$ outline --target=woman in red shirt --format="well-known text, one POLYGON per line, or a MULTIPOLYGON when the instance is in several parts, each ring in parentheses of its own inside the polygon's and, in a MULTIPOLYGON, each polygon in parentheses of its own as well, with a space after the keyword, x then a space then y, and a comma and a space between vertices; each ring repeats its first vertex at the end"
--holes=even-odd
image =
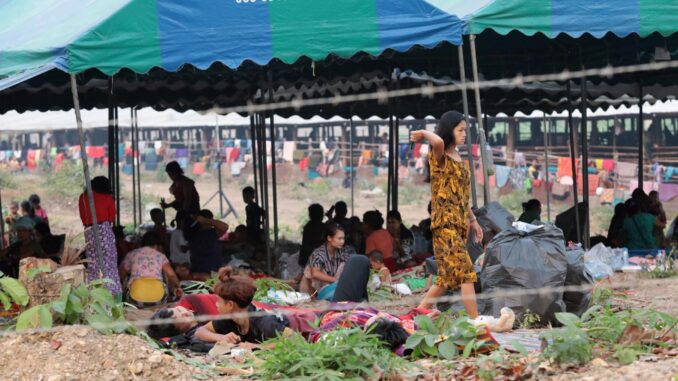
POLYGON ((88 281, 104 278, 110 279, 113 283, 107 283, 107 288, 116 296, 122 297, 122 289, 117 266, 117 254, 115 237, 113 229, 116 213, 115 204, 109 180, 103 176, 92 178, 91 182, 100 241, 100 246, 103 258, 103 267, 101 269, 95 248, 95 239, 94 229, 92 229, 93 220, 91 214, 89 201, 86 190, 79 196, 79 210, 81 219, 85 229, 84 233, 86 242, 87 274, 88 281))

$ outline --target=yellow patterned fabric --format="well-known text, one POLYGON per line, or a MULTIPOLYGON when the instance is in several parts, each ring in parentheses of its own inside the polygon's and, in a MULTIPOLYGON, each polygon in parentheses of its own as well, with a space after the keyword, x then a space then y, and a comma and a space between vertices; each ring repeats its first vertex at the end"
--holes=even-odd
POLYGON ((429 164, 431 179, 432 206, 431 215, 431 227, 433 234, 433 242, 434 256, 438 265, 438 275, 435 281, 436 285, 450 289, 455 289, 465 283, 473 283, 478 280, 466 248, 469 204, 470 172, 467 162, 458 162, 446 155, 437 161, 430 152, 429 157, 429 164))

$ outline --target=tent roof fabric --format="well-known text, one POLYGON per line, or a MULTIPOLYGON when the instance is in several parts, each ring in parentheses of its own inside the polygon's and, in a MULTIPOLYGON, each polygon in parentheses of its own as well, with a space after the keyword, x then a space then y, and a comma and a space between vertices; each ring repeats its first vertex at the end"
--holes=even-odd
MULTIPOLYGON (((489 29, 506 36, 510 31, 518 31, 528 36, 541 33, 553 39, 562 33, 577 38, 585 34, 589 34, 600 39, 609 33, 621 37, 633 34, 643 37, 656 33, 667 36, 676 32, 678 23, 678 1, 674 0, 507 0, 481 0, 476 3, 476 8, 467 10, 468 14, 462 15, 466 21, 465 34, 478 34, 489 29)), ((439 0, 432 0, 444 10, 455 5, 458 0, 454 0, 448 5, 443 5, 449 1, 439 0)))
POLYGON ((375 56, 388 49, 404 52, 414 46, 432 47, 444 42, 460 45, 463 22, 456 16, 444 12, 423 0, 339 0, 329 1, 307 0, 230 0, 208 1, 160 0, 53 0, 47 3, 41 0, 11 0, 0 3, 0 90, 52 68, 75 74, 94 67, 109 75, 126 68, 138 73, 146 73, 152 68, 157 67, 173 72, 188 64, 204 70, 217 61, 235 69, 247 60, 263 66, 275 58, 289 64, 302 57, 322 59, 331 54, 347 58, 361 51, 375 56))

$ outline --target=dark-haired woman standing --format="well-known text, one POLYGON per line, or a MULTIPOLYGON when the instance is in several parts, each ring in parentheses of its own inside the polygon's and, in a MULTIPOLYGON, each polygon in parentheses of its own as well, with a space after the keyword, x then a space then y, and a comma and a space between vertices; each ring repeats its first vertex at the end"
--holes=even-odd
POLYGON ((431 147, 428 160, 430 171, 432 201, 431 206, 431 228, 433 236, 434 256, 438 266, 438 275, 434 284, 418 307, 428 309, 448 290, 460 288, 466 311, 471 318, 475 318, 478 314, 474 287, 477 277, 466 248, 469 227, 473 229, 478 242, 482 241, 483 233, 469 207, 470 170, 468 165, 461 157, 456 149, 457 145, 463 145, 466 139, 467 127, 463 114, 454 111, 450 111, 442 115, 435 133, 424 130, 414 131, 411 135, 411 140, 416 143, 426 139, 431 147))
POLYGON ((102 175, 91 179, 91 184, 93 195, 103 261, 103 268, 100 267, 95 246, 95 237, 87 192, 85 191, 80 195, 78 204, 81 220, 85 228, 84 234, 86 242, 87 273, 87 280, 91 282, 102 277, 110 279, 112 283, 107 283, 107 288, 116 296, 122 299, 122 289, 117 266, 117 254, 115 236, 112 228, 115 220, 116 214, 115 204, 109 180, 102 175))

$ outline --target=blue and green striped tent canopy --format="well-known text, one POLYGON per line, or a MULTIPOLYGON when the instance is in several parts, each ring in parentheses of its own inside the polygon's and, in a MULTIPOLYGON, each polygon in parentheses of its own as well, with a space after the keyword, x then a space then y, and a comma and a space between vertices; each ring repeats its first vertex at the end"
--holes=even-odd
POLYGON ((247 60, 263 65, 276 58, 288 63, 304 56, 319 60, 331 54, 346 57, 361 52, 377 55, 390 48, 401 52, 414 46, 433 47, 445 41, 457 45, 461 44, 462 21, 456 16, 442 11, 424 0, 143 0, 0 0, 0 90, 54 68, 73 73, 95 68, 110 75, 125 67, 142 74, 155 66, 173 72, 187 63, 204 70, 216 61, 234 69, 247 60))
POLYGON ((518 31, 529 36, 539 32, 553 39, 562 33, 576 38, 586 34, 600 38, 610 33, 622 38, 633 33, 643 38, 655 32, 665 36, 678 32, 678 0, 462 0, 429 0, 432 4, 447 12, 452 12, 465 20, 464 34, 478 34, 486 30, 492 30, 504 36, 512 31, 518 31))

